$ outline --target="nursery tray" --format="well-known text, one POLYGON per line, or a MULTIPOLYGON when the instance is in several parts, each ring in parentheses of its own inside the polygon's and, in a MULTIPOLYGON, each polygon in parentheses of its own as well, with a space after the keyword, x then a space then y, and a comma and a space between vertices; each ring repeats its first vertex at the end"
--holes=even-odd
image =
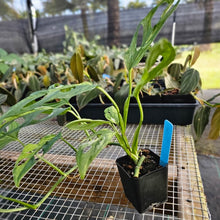
MULTIPOLYGON (((142 104, 144 116, 143 124, 163 124, 166 119, 173 123, 175 125, 183 125, 183 126, 187 125, 192 124, 195 109, 198 105, 198 101, 197 101, 190 95, 165 95, 161 96, 157 95, 158 96, 148 96, 146 99, 145 96, 142 100, 142 104)), ((105 120, 104 112, 105 108, 112 106, 110 103, 103 104, 99 102, 96 103, 94 102, 89 103, 83 108, 79 112, 82 118, 102 119, 105 120)), ((128 123, 137 124, 139 123, 139 116, 140 118, 139 109, 137 103, 131 103, 130 104, 128 116, 128 123)), ((73 115, 67 114, 67 120, 69 121, 74 119, 73 115)), ((76 109, 78 108, 76 104, 72 104, 76 109)))
MULTIPOLYGON (((0 213, 0 219, 15 219, 19 220, 40 219, 103 219, 107 220, 122 219, 209 219, 207 207, 196 156, 192 138, 189 127, 175 126, 171 149, 168 171, 168 200, 159 207, 153 209, 142 214, 137 212, 126 198, 124 194, 114 159, 124 155, 123 151, 118 146, 109 146, 102 151, 96 160, 94 160, 85 179, 81 180, 77 172, 73 173, 60 184, 49 198, 36 210, 28 210, 12 213, 0 213)), ((44 163, 40 162, 28 173, 22 181, 20 189, 14 186, 12 175, 12 170, 15 162, 23 148, 15 142, 8 145, 0 151, 0 194, 14 198, 21 199, 26 202, 33 203, 37 203, 47 192, 60 176, 59 174, 44 163)), ((69 147, 62 142, 58 141, 46 155, 46 159, 57 165, 61 170, 66 171, 76 164, 74 153, 69 147)), ((139 145, 138 147, 150 149, 159 155, 161 150, 161 146, 163 129, 161 125, 146 125, 142 127, 139 145)), ((19 135, 23 142, 29 142, 36 143, 43 135, 58 132, 63 128, 57 125, 56 120, 43 123, 23 128, 19 135)), ((84 136, 83 132, 76 132, 74 133, 64 130, 64 135, 68 141, 77 146, 84 136)), ((9 209, 21 207, 19 205, 0 198, 0 209, 9 209)), ((133 124, 128 126, 127 133, 131 139, 137 126, 133 124)))

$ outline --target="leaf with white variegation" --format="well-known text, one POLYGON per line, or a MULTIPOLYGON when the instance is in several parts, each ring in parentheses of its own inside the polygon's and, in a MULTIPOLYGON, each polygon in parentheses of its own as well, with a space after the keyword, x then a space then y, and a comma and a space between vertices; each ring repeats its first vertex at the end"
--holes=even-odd
POLYGON ((193 91, 200 86, 200 75, 198 71, 192 68, 191 68, 187 70, 183 73, 181 80, 180 93, 183 94, 187 94, 191 92, 192 91, 193 91))
POLYGON ((91 136, 90 136, 82 143, 80 145, 76 154, 76 158, 80 176, 82 179, 84 178, 88 169, 88 168, 92 162, 98 155, 107 145, 112 139, 113 135, 114 137, 114 132, 109 129, 102 129, 98 131, 91 136))
POLYGON ((106 119, 115 124, 119 124, 119 120, 118 113, 115 107, 113 106, 111 106, 109 107, 104 110, 105 116, 106 119))
POLYGON ((20 183, 21 180, 30 169, 36 164, 37 160, 36 161, 35 156, 41 149, 43 150, 43 154, 47 153, 56 141, 61 138, 61 133, 56 134, 58 135, 48 135, 44 137, 40 140, 38 144, 28 144, 23 148, 22 152, 19 156, 15 164, 13 171, 13 175, 14 181, 16 186, 19 187, 20 183))
POLYGON ((110 124, 109 123, 108 121, 100 120, 96 120, 88 119, 82 118, 84 119, 76 120, 72 121, 65 125, 65 127, 69 128, 71 130, 87 130, 96 128, 98 126, 106 124, 110 124))

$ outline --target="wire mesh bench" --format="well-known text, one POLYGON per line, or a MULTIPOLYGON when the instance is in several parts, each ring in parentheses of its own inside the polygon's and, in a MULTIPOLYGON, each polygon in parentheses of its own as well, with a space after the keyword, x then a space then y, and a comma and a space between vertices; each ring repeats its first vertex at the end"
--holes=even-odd
MULTIPOLYGON (((124 155, 124 152, 117 146, 109 146, 105 148, 93 162, 89 169, 85 179, 81 180, 77 172, 73 173, 60 184, 49 198, 36 210, 27 210, 11 213, 0 213, 0 219, 61 219, 104 219, 108 220, 119 219, 133 219, 137 220, 154 219, 209 219, 208 210, 201 179, 193 140, 190 130, 190 126, 185 127, 181 126, 174 126, 174 130, 169 162, 168 187, 168 201, 164 203, 159 207, 153 209, 142 214, 139 214, 125 197, 115 162, 116 157, 124 155)), ((22 149, 21 144, 13 142, 8 145, 0 151, 0 194, 35 204, 44 196, 61 175, 43 162, 38 162, 34 167, 22 180, 20 188, 16 188, 13 182, 12 171, 14 164, 22 149)), ((76 164, 74 153, 64 142, 58 141, 46 155, 47 159, 58 166, 61 170, 66 171, 76 164)), ((58 132, 63 128, 57 125, 57 121, 49 121, 37 125, 33 125, 22 129, 19 135, 24 143, 37 143, 43 135, 58 132)), ((139 147, 144 148, 149 148, 159 155, 161 148, 163 130, 163 126, 157 125, 144 125, 141 131, 139 147)), ((77 146, 83 137, 83 132, 71 132, 64 129, 64 134, 68 141, 77 146)), ((20 206, 8 200, 0 199, 0 209, 10 209, 20 206)), ((136 125, 130 124, 127 130, 128 136, 132 139, 136 125)))

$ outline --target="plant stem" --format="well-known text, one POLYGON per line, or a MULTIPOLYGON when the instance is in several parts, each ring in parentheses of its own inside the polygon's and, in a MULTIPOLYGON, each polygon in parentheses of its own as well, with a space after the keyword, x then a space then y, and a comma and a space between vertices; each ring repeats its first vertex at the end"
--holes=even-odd
POLYGON ((97 89, 99 89, 105 96, 106 94, 106 96, 111 102, 114 106, 118 114, 120 127, 123 134, 125 133, 125 131, 124 122, 122 117, 118 106, 114 100, 102 87, 98 86, 97 89))
POLYGON ((137 128, 136 128, 133 140, 132 147, 132 152, 137 155, 138 153, 138 139, 140 131, 143 121, 144 116, 143 111, 142 105, 139 97, 139 92, 136 98, 138 104, 140 115, 139 123, 137 128))
POLYGON ((38 154, 36 156, 41 160, 47 164, 55 170, 60 174, 64 176, 67 175, 65 173, 56 166, 49 161, 47 160, 43 157, 38 154))
POLYGON ((130 102, 132 91, 132 73, 133 69, 132 67, 129 71, 129 93, 127 98, 125 102, 123 115, 124 119, 124 124, 126 130, 127 123, 127 120, 129 108, 130 102))
POLYGON ((33 205, 24 202, 20 200, 14 199, 9 197, 5 197, 1 195, 0 194, 0 198, 5 199, 10 201, 15 202, 24 206, 25 207, 21 207, 12 209, 0 209, 0 212, 4 213, 15 212, 24 210, 29 209, 37 209, 51 194, 60 183, 71 173, 78 167, 76 164, 75 166, 68 171, 69 172, 63 173, 66 175, 61 176, 57 181, 51 188, 49 191, 37 204, 33 205))
POLYGON ((139 177, 140 169, 142 165, 143 161, 144 163, 145 157, 143 154, 138 161, 138 162, 135 168, 134 177, 138 177, 137 178, 139 177))
POLYGON ((191 95, 202 105, 206 104, 207 106, 212 107, 216 107, 220 106, 220 103, 218 103, 212 104, 205 100, 196 96, 193 92, 190 92, 191 95))
MULTIPOLYGON (((98 86, 97 88, 111 101, 115 108, 118 114, 119 120, 119 126, 121 131, 121 135, 119 134, 117 130, 116 131, 116 136, 118 140, 121 145, 121 146, 130 157, 136 162, 138 160, 138 156, 133 154, 126 135, 125 132, 125 125, 122 117, 118 106, 114 100, 112 98, 103 88, 98 86)), ((112 126, 114 130, 115 130, 113 126, 112 126)))
POLYGON ((61 138, 62 142, 63 141, 69 146, 76 152, 79 151, 74 147, 67 141, 62 137, 61 138))

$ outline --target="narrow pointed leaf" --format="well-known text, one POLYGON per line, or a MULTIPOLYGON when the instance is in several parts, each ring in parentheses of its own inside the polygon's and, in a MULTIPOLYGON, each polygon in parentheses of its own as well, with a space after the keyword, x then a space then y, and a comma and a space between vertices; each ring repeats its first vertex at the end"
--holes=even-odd
POLYGON ((95 69, 94 69, 90 64, 87 68, 88 73, 91 78, 92 79, 96 82, 100 81, 97 73, 95 69))
POLYGON ((155 7, 151 9, 151 10, 143 20, 138 25, 128 50, 126 51, 125 56, 125 63, 128 70, 129 70, 138 64, 149 48, 152 42, 154 41, 158 34, 161 29, 168 18, 176 9, 180 1, 181 0, 178 0, 173 6, 173 0, 169 1, 165 0, 163 0, 159 2, 159 4, 155 7), (164 3, 168 3, 167 8, 166 6, 158 22, 152 27, 151 21, 155 13, 160 6, 166 4, 164 3), (143 36, 141 46, 139 49, 137 46, 137 42, 139 31, 142 25, 143 29, 143 36))
POLYGON ((198 58, 199 58, 200 54, 200 50, 198 46, 194 48, 194 51, 193 56, 191 61, 190 66, 194 65, 198 58))
POLYGON ((81 57, 79 53, 75 53, 72 57, 71 59, 70 66, 72 73, 76 80, 78 80, 79 83, 83 82, 83 65, 81 57))

